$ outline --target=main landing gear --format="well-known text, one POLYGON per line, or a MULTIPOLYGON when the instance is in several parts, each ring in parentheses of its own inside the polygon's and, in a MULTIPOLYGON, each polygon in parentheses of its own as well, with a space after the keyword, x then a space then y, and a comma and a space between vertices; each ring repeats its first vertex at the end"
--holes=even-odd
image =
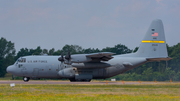
POLYGON ((74 79, 69 79, 71 83, 72 82, 90 82, 92 80, 90 79, 76 79, 78 80, 74 79))
POLYGON ((28 82, 30 78, 28 77, 23 77, 24 82, 28 82))

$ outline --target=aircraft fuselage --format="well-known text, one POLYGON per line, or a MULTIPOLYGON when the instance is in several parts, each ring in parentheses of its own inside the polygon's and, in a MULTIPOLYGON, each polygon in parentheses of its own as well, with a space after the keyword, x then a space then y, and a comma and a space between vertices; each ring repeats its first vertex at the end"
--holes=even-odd
POLYGON ((15 62, 15 64, 8 67, 7 71, 17 76, 35 78, 53 78, 64 79, 62 78, 71 79, 81 80, 88 79, 103 79, 111 77, 124 72, 140 65, 146 62, 146 59, 144 58, 134 58, 128 57, 114 56, 114 58, 107 62, 102 62, 110 65, 108 66, 110 67, 91 68, 78 68, 71 66, 74 64, 70 65, 59 62, 58 60, 59 56, 26 56, 21 58, 21 61, 19 61, 15 62))

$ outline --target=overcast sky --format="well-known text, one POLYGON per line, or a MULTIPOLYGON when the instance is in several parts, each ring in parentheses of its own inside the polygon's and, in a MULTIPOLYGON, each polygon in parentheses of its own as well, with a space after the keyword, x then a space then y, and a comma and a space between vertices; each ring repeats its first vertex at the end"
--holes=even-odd
POLYGON ((175 45, 180 42, 180 0, 0 0, 0 37, 5 37, 8 41, 12 41, 15 45, 16 50, 18 51, 22 48, 34 49, 38 47, 36 46, 41 46, 42 49, 48 49, 55 48, 55 50, 61 49, 66 44, 83 46, 81 48, 97 48, 101 49, 107 47, 112 47, 120 43, 126 45, 128 48, 133 49, 138 46, 139 46, 152 20, 156 19, 160 19, 163 21, 166 37, 166 41, 170 46, 175 45))

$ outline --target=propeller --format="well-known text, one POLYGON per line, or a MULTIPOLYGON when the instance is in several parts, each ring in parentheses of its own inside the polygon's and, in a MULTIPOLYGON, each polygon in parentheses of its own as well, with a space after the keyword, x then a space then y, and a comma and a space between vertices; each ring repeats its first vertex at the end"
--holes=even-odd
POLYGON ((71 55, 69 50, 67 54, 65 57, 65 59, 69 61, 71 59, 71 55))
POLYGON ((62 62, 64 61, 63 52, 62 51, 61 55, 62 56, 57 59, 62 62))
POLYGON ((69 49, 68 52, 65 57, 65 61, 66 60, 64 63, 69 65, 72 64, 71 59, 71 55, 69 49))
POLYGON ((63 52, 61 53, 61 57, 58 58, 58 60, 65 63, 65 64, 69 64, 69 66, 72 62, 71 61, 71 55, 69 50, 65 57, 64 59, 63 52))

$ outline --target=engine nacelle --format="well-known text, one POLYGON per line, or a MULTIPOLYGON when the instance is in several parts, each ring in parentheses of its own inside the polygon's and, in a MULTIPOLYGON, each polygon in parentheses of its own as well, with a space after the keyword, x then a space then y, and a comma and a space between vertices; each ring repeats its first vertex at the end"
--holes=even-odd
POLYGON ((78 68, 106 68, 111 66, 111 65, 107 63, 98 62, 96 63, 72 63, 72 66, 78 68))
POLYGON ((64 69, 59 71, 58 74, 59 76, 67 78, 74 78, 75 76, 75 69, 73 68, 66 68, 64 69))

